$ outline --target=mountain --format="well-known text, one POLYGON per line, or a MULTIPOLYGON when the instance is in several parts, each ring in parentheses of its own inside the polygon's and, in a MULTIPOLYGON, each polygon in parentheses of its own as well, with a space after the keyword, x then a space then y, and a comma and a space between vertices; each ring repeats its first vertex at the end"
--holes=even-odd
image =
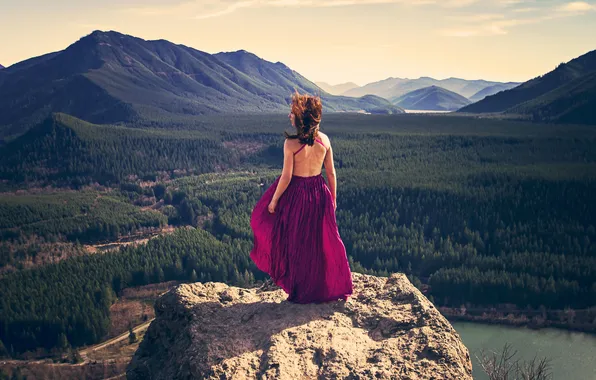
POLYGON ((403 274, 394 273, 389 277, 377 277, 353 272, 354 295, 346 302, 337 301, 296 305, 286 301, 287 295, 279 288, 268 286, 245 288, 230 286, 221 282, 210 282, 179 285, 160 297, 155 304, 156 315, 127 369, 127 380, 154 379, 365 379, 376 378, 472 380, 472 364, 468 350, 451 324, 403 274))
POLYGON ((546 94, 532 100, 511 108, 506 111, 513 114, 529 115, 533 120, 540 121, 551 121, 563 123, 582 124, 589 124, 596 125, 596 70, 590 74, 580 77, 546 94))
POLYGON ((468 99, 456 93, 437 86, 431 86, 425 88, 419 89, 408 93, 399 97, 392 99, 393 103, 405 109, 418 110, 454 111, 471 103, 468 99))
POLYGON ((388 78, 380 81, 367 84, 367 85, 349 90, 342 94, 346 96, 357 97, 363 96, 369 94, 376 95, 388 99, 394 96, 392 90, 395 87, 401 84, 409 81, 408 79, 396 78, 388 78))
POLYGON ((366 95, 356 99, 344 96, 336 96, 325 93, 315 84, 280 62, 274 63, 266 61, 251 53, 241 50, 236 52, 218 53, 214 56, 251 78, 267 84, 274 83, 268 89, 269 93, 259 94, 268 98, 273 94, 277 94, 277 100, 284 111, 287 109, 289 97, 294 88, 301 88, 308 93, 321 95, 326 111, 357 111, 362 110, 372 113, 403 113, 404 111, 382 98, 372 95, 366 95))
POLYGON ((508 112, 509 109, 519 107, 526 102, 532 101, 574 81, 592 73, 596 70, 596 50, 579 57, 565 64, 561 64, 554 70, 542 76, 533 79, 514 88, 485 98, 460 110, 460 112, 479 113, 489 113, 508 112))
MULTIPOLYGON (((294 89, 304 92, 322 93, 316 85, 281 63, 271 63, 245 51, 213 55, 188 47, 163 40, 149 41, 115 32, 95 31, 61 51, 34 58, 11 66, 1 71, 0 80, 0 135, 16 135, 47 118, 51 112, 62 112, 93 123, 136 122, 142 120, 168 120, 173 117, 216 113, 281 112, 287 110, 290 96, 294 89)), ((322 94, 325 111, 403 112, 384 99, 373 96, 356 99, 322 94)))
POLYGON ((456 93, 467 98, 472 96, 479 91, 487 87, 492 86, 500 82, 494 82, 483 80, 468 80, 457 78, 449 78, 442 80, 438 80, 435 85, 445 89, 456 93))
POLYGON ((498 84, 486 87, 470 97, 469 98, 472 102, 476 102, 481 100, 488 96, 496 94, 499 92, 511 89, 512 88, 516 87, 521 83, 510 82, 508 83, 498 84))
POLYGON ((316 82, 316 85, 325 91, 333 95, 340 95, 348 91, 359 87, 357 84, 350 82, 340 84, 336 85, 331 85, 325 82, 316 82))
POLYGON ((4 66, 0 64, 0 70, 6 68, 4 66))
POLYGON ((347 91, 342 95, 353 96, 362 96, 366 94, 371 94, 390 99, 395 99, 412 91, 432 86, 437 86, 458 94, 467 98, 472 96, 484 89, 496 85, 503 85, 503 83, 483 80, 468 80, 456 78, 451 78, 440 80, 428 77, 422 77, 417 79, 397 78, 389 78, 381 81, 368 84, 364 86, 347 91))

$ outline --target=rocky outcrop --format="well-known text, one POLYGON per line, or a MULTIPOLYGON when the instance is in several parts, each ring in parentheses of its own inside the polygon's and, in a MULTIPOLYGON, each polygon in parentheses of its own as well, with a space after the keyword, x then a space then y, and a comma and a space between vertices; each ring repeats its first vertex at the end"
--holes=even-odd
POLYGON ((286 301, 287 296, 283 291, 260 288, 245 289, 212 282, 180 285, 161 297, 155 304, 156 316, 128 368, 127 375, 129 379, 344 379, 471 379, 472 366, 468 351, 451 325, 424 296, 408 280, 404 274, 394 274, 387 278, 353 273, 354 293, 348 300, 317 304, 296 304, 286 301))

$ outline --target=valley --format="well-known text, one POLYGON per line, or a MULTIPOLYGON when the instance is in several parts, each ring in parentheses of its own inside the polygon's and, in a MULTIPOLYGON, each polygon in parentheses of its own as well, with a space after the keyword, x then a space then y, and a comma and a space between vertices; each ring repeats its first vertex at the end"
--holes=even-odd
MULTIPOLYGON (((581 314, 593 301, 591 288, 594 246, 593 199, 596 130, 588 126, 541 125, 500 120, 434 115, 385 115, 329 114, 322 128, 333 137, 339 183, 338 221, 353 270, 382 276, 395 271, 405 271, 439 307, 496 308, 511 303, 520 309, 544 310, 553 315, 569 306, 581 314)), ((150 161, 158 166, 130 166, 115 149, 102 153, 105 170, 86 174, 104 190, 75 190, 81 175, 62 164, 47 167, 49 174, 31 171, 31 179, 55 189, 51 193, 14 195, 3 199, 1 210, 4 241, 17 245, 24 239, 41 239, 58 252, 64 244, 100 245, 120 242, 146 234, 164 232, 142 244, 124 246, 100 255, 83 253, 56 262, 14 270, 0 279, 5 325, 15 326, 1 339, 17 358, 40 347, 52 347, 52 340, 21 340, 30 327, 20 321, 42 306, 52 320, 61 314, 88 324, 66 339, 73 348, 99 342, 110 334, 110 309, 131 288, 170 281, 223 281, 248 287, 265 278, 248 260, 251 243, 248 221, 250 210, 263 188, 280 173, 283 115, 204 118, 200 134, 193 138, 193 128, 170 131, 168 139, 185 139, 175 155, 150 161), (202 165, 215 165, 203 175, 175 163, 207 136, 212 136, 211 150, 230 153, 203 156, 202 165), (24 299, 36 293, 35 306, 24 299), (69 281, 52 282, 58 273, 69 281), (48 202, 62 206, 47 209, 48 202), (280 125, 275 134, 269 126, 280 125), (81 221, 70 228, 71 220, 81 221), (84 293, 96 295, 90 300, 84 293)), ((21 152, 24 143, 36 145, 34 138, 44 138, 50 151, 38 151, 37 159, 49 164, 53 146, 44 134, 13 140, 4 152, 21 152)), ((157 129, 126 149, 147 155, 164 136, 157 129)), ((96 154, 87 143, 67 159, 84 163, 96 154)), ((593 322, 566 321, 561 327, 594 331, 593 322)), ((75 125, 73 137, 90 139, 84 124, 75 125)), ((59 341, 61 333, 42 320, 40 324, 59 341)), ((16 177, 5 177, 13 188, 27 185, 16 177)), ((96 143, 98 147, 111 136, 104 132, 96 143)), ((122 310, 147 310, 134 304, 122 310)), ((112 131, 108 126, 89 127, 112 131)))
POLYGON ((0 72, 0 379, 4 373, 37 376, 45 371, 56 377, 119 378, 139 342, 127 341, 129 328, 140 335, 155 316, 155 298, 180 283, 217 281, 240 287, 255 287, 268 278, 248 256, 253 244, 250 217, 254 204, 281 172, 289 98, 293 90, 321 95, 325 109, 321 129, 331 137, 338 180, 337 221, 352 271, 382 277, 401 271, 452 321, 596 332, 596 202, 595 55, 592 51, 526 83, 424 77, 417 79, 390 78, 363 86, 316 84, 281 62, 272 63, 244 50, 212 54, 163 40, 148 41, 119 33, 95 31, 62 50, 11 65, 0 72))

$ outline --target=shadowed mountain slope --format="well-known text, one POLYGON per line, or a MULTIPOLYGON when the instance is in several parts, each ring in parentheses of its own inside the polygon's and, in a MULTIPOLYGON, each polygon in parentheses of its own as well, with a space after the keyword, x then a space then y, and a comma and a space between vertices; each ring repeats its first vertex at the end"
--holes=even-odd
POLYGON ((403 112, 384 99, 370 96, 359 99, 332 96, 323 92, 313 83, 281 63, 271 63, 245 51, 212 55, 186 46, 174 44, 165 40, 149 41, 115 32, 96 31, 82 38, 64 50, 24 61, 2 70, 0 77, 0 136, 17 135, 48 117, 51 112, 62 112, 93 123, 137 122, 143 120, 167 120, 173 116, 221 113, 280 112, 286 111, 291 92, 295 89, 304 92, 323 94, 325 111, 365 111, 385 113, 403 112))

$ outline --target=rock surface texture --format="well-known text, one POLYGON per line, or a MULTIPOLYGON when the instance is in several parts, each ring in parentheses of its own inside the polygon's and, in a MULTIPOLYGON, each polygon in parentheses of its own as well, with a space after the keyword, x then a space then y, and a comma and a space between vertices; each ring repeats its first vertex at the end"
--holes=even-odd
POLYGON ((149 328, 127 371, 127 379, 412 379, 471 379, 472 365, 468 351, 452 326, 403 274, 394 274, 387 278, 353 273, 354 294, 346 301, 301 305, 286 301, 287 296, 281 289, 271 290, 265 287, 246 289, 213 282, 180 285, 158 299, 155 305, 156 317, 149 328))

